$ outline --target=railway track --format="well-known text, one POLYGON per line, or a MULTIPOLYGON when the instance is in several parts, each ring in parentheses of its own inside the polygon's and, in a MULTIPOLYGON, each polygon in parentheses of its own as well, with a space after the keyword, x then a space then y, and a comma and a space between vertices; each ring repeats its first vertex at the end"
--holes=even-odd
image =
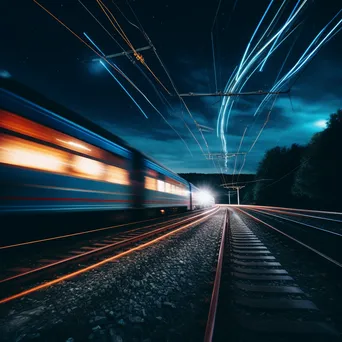
POLYGON ((241 210, 229 209, 223 230, 222 238, 207 325, 204 341, 224 341, 228 339, 234 341, 301 341, 305 340, 316 341, 337 341, 342 337, 331 324, 327 323, 324 315, 291 275, 290 270, 286 270, 264 243, 245 223, 241 218, 241 210))
POLYGON ((264 225, 274 231, 283 235, 317 255, 321 258, 325 259, 328 263, 332 263, 340 269, 342 269, 342 254, 339 252, 342 245, 342 221, 341 216, 335 217, 318 216, 301 212, 295 212, 284 210, 280 210, 272 208, 256 208, 252 207, 240 208, 237 209, 254 220, 264 225))
POLYGON ((76 260, 83 254, 89 251, 95 251, 108 246, 115 243, 138 235, 142 233, 151 231, 165 224, 176 223, 186 218, 190 218, 197 215, 203 211, 199 211, 188 214, 178 214, 169 216, 164 222, 159 219, 153 219, 111 226, 64 235, 45 238, 37 240, 20 242, 13 244, 0 246, 1 268, 0 284, 12 279, 18 278, 21 274, 30 273, 35 269, 55 263, 67 258, 76 260))
MULTIPOLYGON (((108 236, 80 243, 76 246, 73 244, 68 251, 64 250, 52 256, 34 260, 28 265, 22 265, 12 268, 5 269, 2 279, 0 281, 0 290, 1 296, 0 303, 5 303, 21 297, 83 273, 109 262, 112 262, 123 256, 157 242, 162 239, 181 230, 200 223, 216 213, 220 208, 214 208, 200 213, 196 213, 184 218, 176 218, 166 222, 149 225, 108 236)), ((5 253, 28 245, 22 244, 8 248, 3 248, 0 252, 5 253)), ((40 241, 35 245, 39 245, 48 241, 40 241)), ((19 257, 18 262, 22 262, 19 257)))

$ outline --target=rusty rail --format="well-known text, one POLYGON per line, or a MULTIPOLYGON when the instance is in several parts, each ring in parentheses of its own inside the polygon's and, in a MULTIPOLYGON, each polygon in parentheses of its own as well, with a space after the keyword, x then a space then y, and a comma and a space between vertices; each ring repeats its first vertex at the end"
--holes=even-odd
POLYGON ((220 248, 218 257, 218 261, 216 269, 216 273, 214 283, 209 312, 207 322, 204 339, 204 342, 211 342, 213 338, 215 323, 218 301, 219 294, 222 269, 224 250, 225 238, 228 225, 228 221, 229 217, 226 210, 223 226, 222 229, 222 234, 220 248))

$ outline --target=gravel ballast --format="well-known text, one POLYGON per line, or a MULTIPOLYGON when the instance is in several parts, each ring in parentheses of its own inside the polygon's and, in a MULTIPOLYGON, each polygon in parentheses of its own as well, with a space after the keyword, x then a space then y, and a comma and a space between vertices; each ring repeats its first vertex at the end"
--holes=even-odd
POLYGON ((197 341, 203 338, 205 320, 212 288, 210 283, 213 279, 224 214, 222 210, 205 222, 164 239, 149 247, 135 252, 116 261, 82 275, 16 301, 3 305, 1 309, 0 334, 3 341, 82 341, 86 340, 97 341, 197 341))

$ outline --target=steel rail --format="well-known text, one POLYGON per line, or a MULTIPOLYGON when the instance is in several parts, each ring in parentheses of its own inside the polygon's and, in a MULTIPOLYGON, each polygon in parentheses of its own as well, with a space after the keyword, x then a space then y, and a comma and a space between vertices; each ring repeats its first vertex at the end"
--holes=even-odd
MULTIPOLYGON (((177 222, 170 224, 165 225, 158 229, 148 232, 140 234, 135 237, 125 238, 121 241, 110 243, 105 246, 100 247, 87 251, 83 253, 68 257, 46 265, 38 267, 28 271, 20 273, 16 275, 0 280, 0 284, 4 284, 17 279, 22 278, 26 276, 31 276, 38 273, 53 267, 60 266, 63 264, 75 261, 83 260, 113 248, 123 247, 124 246, 149 237, 154 235, 165 230, 171 229, 177 226, 188 222, 194 219, 204 215, 208 213, 208 211, 177 222)), ((209 214, 210 213, 216 209, 209 210, 209 214)), ((135 230, 132 230, 125 233, 130 233, 135 230)), ((148 227, 138 228, 139 229, 149 228, 148 227)))
POLYGON ((285 233, 269 224, 254 216, 248 213, 240 208, 235 208, 238 210, 251 218, 256 221, 265 225, 266 226, 279 233, 294 241, 302 246, 306 248, 330 262, 339 267, 342 268, 342 263, 341 263, 312 247, 285 233))
MULTIPOLYGON (((267 208, 263 208, 259 207, 258 208, 257 210, 268 211, 279 213, 296 216, 312 218, 320 220, 323 220, 333 222, 342 223, 342 220, 339 220, 326 217, 311 215, 309 215, 301 213, 294 212, 283 210, 267 208)), ((251 208, 253 211, 252 207, 251 208)))
POLYGON ((342 237, 342 234, 332 231, 317 227, 306 223, 290 219, 290 218, 285 217, 269 213, 268 211, 264 210, 255 209, 249 208, 249 210, 274 217, 287 221, 297 224, 305 226, 316 230, 324 232, 330 234, 340 237, 342 237))
POLYGON ((226 232, 228 225, 228 221, 229 217, 226 210, 222 229, 222 233, 220 246, 216 271, 212 295, 210 305, 206 328, 205 333, 204 342, 212 342, 214 332, 216 315, 218 305, 218 301, 220 286, 222 271, 223 258, 226 232))
MULTIPOLYGON (((15 248, 34 244, 41 243, 58 240, 83 235, 100 232, 102 231, 119 228, 125 227, 142 223, 145 223, 158 220, 161 217, 144 220, 132 222, 124 223, 122 224, 105 227, 89 230, 81 232, 72 233, 59 236, 55 236, 47 238, 41 239, 36 240, 26 241, 19 243, 8 245, 0 246, 0 251, 3 250, 15 248)), ((182 218, 181 213, 170 215, 166 217, 170 218, 176 216, 181 216, 163 222, 151 224, 152 225, 141 227, 143 228, 152 227, 156 225, 170 222, 182 218)), ((191 216, 191 213, 188 215, 191 216)))
POLYGON ((330 211, 314 210, 304 209, 292 208, 284 207, 270 206, 252 205, 240 205, 243 207, 254 207, 267 208, 271 208, 284 210, 288 210, 304 212, 319 213, 325 214, 328 215, 342 215, 342 212, 334 212, 330 211))
MULTIPOLYGON (((65 275, 59 277, 53 280, 47 281, 42 284, 9 296, 0 299, 0 304, 3 304, 26 295, 51 286, 58 283, 94 269, 114 260, 138 250, 142 249, 155 243, 186 228, 202 222, 218 212, 221 208, 217 207, 208 212, 196 216, 196 217, 203 216, 194 221, 192 220, 195 218, 185 220, 176 224, 161 228, 155 231, 143 234, 121 242, 113 244, 117 247, 122 247, 126 245, 152 236, 163 231, 174 228, 176 228, 170 232, 166 233, 161 236, 125 251, 91 265, 65 275), (171 227, 169 226, 180 226, 179 228, 171 227), (191 220, 193 222, 186 223, 191 220)), ((104 248, 109 249, 105 246, 96 250, 96 253, 92 251, 86 253, 89 257, 89 254, 97 256, 104 248)), ((65 265, 70 264, 65 261, 70 261, 69 257, 67 260, 63 260, 65 265)), ((56 264, 50 264, 48 268, 52 268, 56 264)), ((46 267, 44 267, 39 269, 39 271, 46 270, 46 267)), ((79 260, 79 254, 75 257, 79 260)), ((76 258, 72 257, 73 261, 76 258)), ((84 259, 84 254, 83 254, 82 255, 84 259)))

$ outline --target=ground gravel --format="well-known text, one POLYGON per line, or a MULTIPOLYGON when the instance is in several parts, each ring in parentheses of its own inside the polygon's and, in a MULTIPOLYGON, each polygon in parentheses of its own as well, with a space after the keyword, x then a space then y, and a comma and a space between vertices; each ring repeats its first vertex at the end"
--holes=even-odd
POLYGON ((83 275, 22 299, 2 306, 0 324, 0 336, 3 341, 117 341, 195 341, 202 340, 206 314, 209 304, 212 286, 210 282, 214 277, 214 269, 217 258, 224 213, 222 210, 205 222, 177 234, 143 250, 138 251, 83 275))

